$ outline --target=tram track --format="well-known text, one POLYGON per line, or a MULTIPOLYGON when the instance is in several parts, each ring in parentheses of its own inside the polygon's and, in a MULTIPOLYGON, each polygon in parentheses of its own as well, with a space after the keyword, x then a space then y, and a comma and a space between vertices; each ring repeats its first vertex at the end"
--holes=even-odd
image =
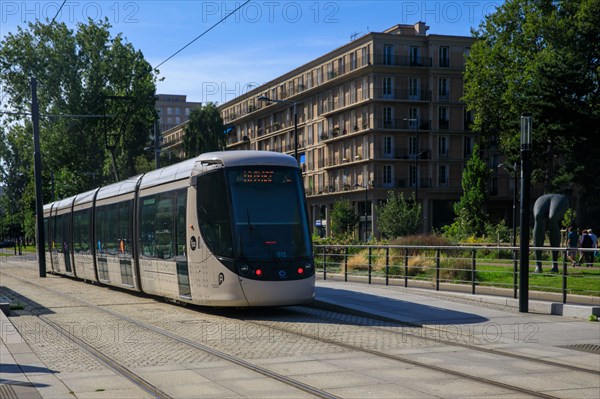
MULTIPOLYGON (((50 292, 54 294, 82 304, 86 306, 106 313, 112 316, 163 336, 237 365, 322 399, 340 399, 340 397, 310 385, 286 376, 211 347, 173 333, 164 329, 130 317, 123 314, 44 286, 32 282, 5 272, 1 272, 21 282, 50 292)), ((73 336, 72 332, 53 322, 33 308, 32 313, 56 330, 61 335, 75 343, 111 369, 129 380, 155 398, 167 399, 171 397, 140 376, 132 372, 112 359, 77 337, 73 336)))
MULTIPOLYGON (((425 362, 411 359, 406 356, 401 356, 346 343, 336 339, 323 337, 322 335, 313 335, 303 332, 301 336, 307 336, 333 345, 337 345, 351 350, 364 352, 368 354, 393 360, 432 371, 439 372, 457 377, 479 383, 505 389, 515 393, 524 394, 539 398, 554 399, 558 397, 529 389, 478 376, 458 371, 445 367, 436 366, 425 362)), ((285 328, 246 319, 239 319, 246 322, 279 330, 286 333, 297 334, 297 332, 292 329, 285 328)), ((563 365, 557 364, 552 364, 553 366, 560 367, 563 365)), ((531 360, 525 357, 521 360, 531 360)), ((316 317, 322 319, 328 319, 323 317, 316 317)), ((582 369, 589 372, 590 370, 582 369)))
MULTIPOLYGON (((444 345, 455 346, 479 352, 491 354, 514 359, 527 361, 543 365, 562 368, 566 370, 589 374, 600 377, 600 371, 568 364, 556 362, 552 361, 514 353, 492 348, 486 348, 479 345, 465 343, 461 342, 457 339, 451 340, 440 338, 442 336, 457 335, 467 341, 473 340, 472 336, 466 335, 462 333, 456 334, 456 330, 449 330, 442 327, 432 327, 424 325, 393 320, 386 318, 381 318, 348 309, 337 308, 337 310, 332 310, 316 307, 313 309, 325 310, 332 314, 350 315, 366 320, 362 323, 354 322, 356 326, 360 326, 366 328, 376 331, 384 330, 395 334, 399 334, 405 337, 411 337, 419 339, 424 339, 444 345), (399 327, 408 327, 408 331, 403 331, 399 333, 393 330, 399 327), (409 331, 415 328, 423 330, 419 335, 409 331), (374 321, 379 325, 375 328, 368 320, 374 321), (381 325, 385 323, 388 325, 381 325)), ((311 307, 296 307, 292 311, 309 316, 316 317, 326 320, 339 322, 343 320, 339 317, 319 315, 315 315, 311 307)))
POLYGON ((117 374, 123 377, 135 385, 154 398, 161 399, 172 399, 172 397, 159 388, 137 374, 133 372, 126 367, 95 348, 76 336, 70 331, 59 324, 54 322, 44 315, 37 313, 35 309, 31 309, 31 313, 41 320, 59 334, 82 349, 94 358, 117 374))
MULTIPOLYGON (((330 335, 312 334, 304 330, 300 333, 292 328, 286 328, 276 324, 282 320, 272 320, 265 322, 235 315, 235 311, 207 312, 219 316, 258 326, 280 331, 287 334, 300 336, 353 351, 363 352, 373 356, 385 358, 423 369, 442 373, 455 377, 503 389, 512 392, 540 398, 558 398, 551 395, 484 377, 471 374, 432 364, 400 355, 363 347, 334 338, 330 335)), ((107 308, 103 305, 97 305, 50 288, 36 284, 16 276, 10 276, 24 283, 31 284, 45 290, 109 314, 115 317, 194 348, 258 373, 318 397, 325 398, 337 398, 339 397, 320 389, 254 364, 243 359, 151 324, 107 308)), ((272 310, 277 313, 301 315, 304 323, 310 323, 309 318, 313 318, 315 323, 329 322, 333 323, 352 324, 363 329, 367 328, 379 333, 383 331, 390 334, 399 334, 391 329, 400 325, 391 323, 386 327, 379 319, 377 327, 370 326, 368 322, 360 323, 347 321, 331 315, 314 314, 313 309, 302 307, 292 307, 272 310)), ((435 343, 484 352, 492 355, 509 357, 523 361, 530 361, 572 371, 579 371, 599 375, 591 370, 524 356, 504 353, 496 350, 437 339, 435 343)), ((423 339, 415 334, 411 334, 413 339, 423 339)))

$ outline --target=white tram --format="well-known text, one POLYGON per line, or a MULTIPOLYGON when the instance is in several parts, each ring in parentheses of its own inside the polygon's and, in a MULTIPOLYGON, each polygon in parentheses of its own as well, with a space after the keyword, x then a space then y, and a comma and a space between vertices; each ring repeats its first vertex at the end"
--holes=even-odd
POLYGON ((304 193, 300 170, 294 158, 283 154, 261 151, 232 151, 211 153, 46 205, 44 211, 47 272, 72 276, 85 280, 201 305, 246 307, 301 304, 311 301, 314 295, 315 273, 304 193))

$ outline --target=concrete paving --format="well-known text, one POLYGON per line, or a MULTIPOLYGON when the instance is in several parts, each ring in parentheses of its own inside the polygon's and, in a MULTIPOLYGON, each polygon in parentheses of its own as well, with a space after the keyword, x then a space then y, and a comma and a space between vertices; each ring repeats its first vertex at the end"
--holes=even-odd
POLYGON ((586 364, 600 371, 600 323, 586 320, 593 313, 598 315, 599 307, 570 305, 579 309, 568 316, 552 315, 552 304, 539 301, 529 301, 529 313, 519 313, 517 308, 507 304, 507 298, 486 297, 479 295, 461 294, 400 287, 370 285, 321 280, 317 282, 316 306, 335 310, 350 311, 360 315, 373 315, 382 319, 413 324, 417 327, 411 332, 428 337, 449 341, 463 339, 479 345, 501 346, 515 352, 528 353, 536 357, 562 358, 565 363, 572 361, 579 363, 581 358, 587 356, 586 364), (577 352, 561 348, 582 348, 588 352, 577 352), (422 330, 421 326, 429 327, 422 330))
MULTIPOLYGON (((520 313, 504 298, 490 297, 381 286, 318 280, 315 306, 352 312, 361 315, 374 315, 378 318, 413 324, 414 328, 406 331, 426 338, 474 344, 502 351, 600 371, 600 323, 574 317, 552 315, 552 304, 530 301, 530 313, 520 313)), ((130 398, 149 397, 146 393, 110 370, 90 364, 80 370, 67 370, 57 373, 44 365, 4 314, 0 318, 0 398, 61 398, 74 397, 73 390, 77 391, 77 397, 103 398, 115 397, 130 398)), ((258 360, 258 364, 267 365, 273 370, 310 384, 328 388, 340 396, 367 397, 376 393, 377 397, 423 397, 418 381, 423 372, 407 367, 402 374, 408 386, 402 393, 394 383, 397 379, 397 364, 385 359, 371 359, 363 354, 322 353, 327 363, 315 361, 314 357, 293 357, 258 360), (363 371, 374 361, 372 374, 363 371), (351 373, 353 366, 362 373, 351 373), (410 386, 411 377, 416 381, 410 386)), ((310 397, 301 392, 283 388, 278 384, 251 371, 235 368, 223 360, 179 365, 132 368, 134 372, 155 382, 158 387, 175 397, 310 397)), ((439 379, 432 379, 430 388, 432 392, 460 394, 461 384, 457 378, 440 374, 439 379)), ((510 358, 502 368, 506 370, 506 382, 513 382, 521 377, 526 385, 548 390, 548 382, 536 378, 535 374, 514 375, 510 358)), ((464 362, 463 371, 469 373, 475 370, 484 375, 488 366, 485 359, 479 359, 475 355, 464 362)), ((513 393, 482 386, 481 395, 511 397, 513 393)), ((396 348, 402 354, 418 353, 427 355, 432 349, 425 347, 396 348)), ((432 361, 443 359, 447 349, 448 362, 457 354, 443 346, 431 357, 432 361)), ((556 379, 558 386, 565 387, 564 380, 578 381, 576 372, 567 372, 556 379)), ((598 388, 590 388, 590 392, 581 392, 581 397, 598 397, 598 388)), ((574 313, 591 315, 598 308, 584 307, 574 313)), ((538 372, 544 372, 544 366, 540 364, 538 372)), ((573 393, 565 391, 565 398, 573 393)))

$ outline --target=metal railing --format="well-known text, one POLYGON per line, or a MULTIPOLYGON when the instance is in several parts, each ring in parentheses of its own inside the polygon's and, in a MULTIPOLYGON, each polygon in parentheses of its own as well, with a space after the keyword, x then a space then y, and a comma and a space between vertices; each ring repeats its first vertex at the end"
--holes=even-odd
MULTIPOLYGON (((370 284, 400 285, 406 287, 416 287, 452 291, 469 292, 473 294, 489 294, 517 298, 519 289, 519 248, 506 246, 455 246, 337 245, 315 245, 315 260, 317 275, 325 279, 342 279, 346 281, 361 281, 370 284)), ((529 288, 530 298, 577 303, 600 304, 600 260, 596 257, 595 264, 572 267, 566 248, 532 247, 530 251, 530 266, 529 288), (536 251, 541 252, 539 264, 535 257, 536 251), (535 272, 537 265, 541 266, 542 272, 535 272), (553 251, 557 257, 555 262, 552 258, 553 251)), ((586 252, 598 255, 594 249, 577 249, 577 257, 586 252)))

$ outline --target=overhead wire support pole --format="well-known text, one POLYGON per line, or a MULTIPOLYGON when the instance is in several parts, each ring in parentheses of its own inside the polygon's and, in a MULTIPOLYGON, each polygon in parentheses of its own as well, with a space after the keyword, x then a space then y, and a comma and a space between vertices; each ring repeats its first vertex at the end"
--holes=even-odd
POLYGON ((46 277, 45 244, 45 236, 43 214, 43 196, 42 189, 41 166, 41 158, 39 134, 39 105, 37 97, 37 79, 32 76, 31 81, 32 99, 31 108, 34 144, 34 172, 35 180, 36 202, 36 210, 37 248, 39 271, 39 277, 46 277))

